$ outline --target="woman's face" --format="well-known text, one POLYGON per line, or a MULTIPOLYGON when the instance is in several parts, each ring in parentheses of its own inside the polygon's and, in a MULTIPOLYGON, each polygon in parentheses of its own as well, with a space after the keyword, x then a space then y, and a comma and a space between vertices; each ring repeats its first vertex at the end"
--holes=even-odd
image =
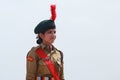
POLYGON ((44 34, 40 33, 39 35, 42 39, 44 44, 51 45, 54 41, 56 38, 56 29, 51 29, 47 30, 44 34))

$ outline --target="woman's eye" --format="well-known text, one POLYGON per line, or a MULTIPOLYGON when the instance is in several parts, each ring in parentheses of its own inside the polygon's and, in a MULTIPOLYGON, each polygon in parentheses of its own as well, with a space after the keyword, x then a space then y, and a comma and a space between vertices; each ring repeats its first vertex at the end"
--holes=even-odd
POLYGON ((54 35, 56 32, 57 31, 54 31, 54 35))
POLYGON ((46 33, 52 34, 56 34, 56 31, 49 31, 46 33))

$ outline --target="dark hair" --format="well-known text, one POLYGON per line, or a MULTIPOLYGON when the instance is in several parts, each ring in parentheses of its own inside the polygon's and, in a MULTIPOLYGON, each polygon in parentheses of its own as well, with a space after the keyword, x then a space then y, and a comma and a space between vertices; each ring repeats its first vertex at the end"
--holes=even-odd
POLYGON ((41 40, 40 36, 36 42, 37 44, 41 44, 42 42, 42 38, 41 40))
MULTIPOLYGON (((39 33, 36 38, 37 38, 37 39, 36 43, 39 44, 43 43, 42 42, 42 40, 40 36, 39 37, 39 33)), ((47 31, 43 31, 45 32, 40 32, 43 34, 47 31)))

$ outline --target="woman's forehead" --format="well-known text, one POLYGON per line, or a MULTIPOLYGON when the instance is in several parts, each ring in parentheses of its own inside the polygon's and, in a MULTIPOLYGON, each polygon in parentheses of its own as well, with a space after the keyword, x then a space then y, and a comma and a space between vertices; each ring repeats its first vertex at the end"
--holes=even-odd
POLYGON ((50 31, 56 31, 56 29, 49 29, 45 32, 50 31))

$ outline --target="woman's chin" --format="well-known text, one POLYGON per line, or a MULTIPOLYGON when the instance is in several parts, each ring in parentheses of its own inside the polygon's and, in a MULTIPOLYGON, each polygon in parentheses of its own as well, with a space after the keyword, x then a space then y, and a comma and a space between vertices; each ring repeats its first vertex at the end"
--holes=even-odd
POLYGON ((55 41, 51 41, 50 44, 53 44, 54 42, 55 41))

